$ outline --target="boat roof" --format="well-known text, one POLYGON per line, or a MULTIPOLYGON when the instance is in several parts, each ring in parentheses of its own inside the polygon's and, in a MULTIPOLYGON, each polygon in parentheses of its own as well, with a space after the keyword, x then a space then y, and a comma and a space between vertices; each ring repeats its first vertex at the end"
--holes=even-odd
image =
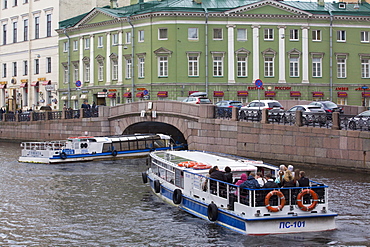
POLYGON ((131 135, 125 135, 105 136, 87 136, 69 137, 68 140, 71 141, 78 141, 86 139, 93 139, 97 142, 109 142, 128 141, 133 140, 144 139, 149 137, 153 137, 158 136, 162 139, 171 139, 171 137, 167 135, 163 134, 133 134, 131 135))

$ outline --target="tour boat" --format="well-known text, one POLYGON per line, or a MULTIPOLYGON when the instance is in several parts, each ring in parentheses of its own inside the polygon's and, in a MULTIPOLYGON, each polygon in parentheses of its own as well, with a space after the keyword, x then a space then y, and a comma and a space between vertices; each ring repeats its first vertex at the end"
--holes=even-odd
POLYGON ((276 177, 278 170, 275 166, 259 161, 251 160, 235 156, 197 151, 182 151, 158 151, 150 153, 150 166, 147 171, 142 173, 142 179, 144 183, 149 183, 153 192, 166 202, 200 218, 207 220, 240 233, 251 235, 259 235, 322 231, 335 229, 335 218, 338 214, 328 211, 328 186, 310 180, 310 187, 298 187, 267 189, 252 189, 242 188, 233 184, 209 178, 208 174, 211 167, 218 166, 220 171, 224 171, 225 167, 230 167, 233 175, 233 183, 239 179, 242 173, 258 172, 269 173, 276 177))
POLYGON ((89 136, 68 137, 67 140, 59 141, 33 142, 22 142, 21 145, 23 147, 21 155, 19 159, 20 162, 37 163, 62 163, 101 160, 108 160, 122 158, 144 157, 150 152, 156 150, 181 149, 185 146, 175 144, 170 136, 162 134, 133 134, 131 135, 123 135, 99 137, 89 136))

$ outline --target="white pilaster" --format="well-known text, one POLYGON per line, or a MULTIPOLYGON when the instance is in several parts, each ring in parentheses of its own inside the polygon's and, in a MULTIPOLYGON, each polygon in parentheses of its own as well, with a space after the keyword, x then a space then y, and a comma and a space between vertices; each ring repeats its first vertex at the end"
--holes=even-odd
POLYGON ((106 85, 110 85, 111 83, 111 61, 110 57, 111 51, 111 35, 108 31, 106 34, 106 48, 107 46, 106 53, 106 85))
POLYGON ((253 44, 253 82, 257 79, 259 79, 259 55, 260 57, 259 50, 259 30, 260 26, 254 26, 256 25, 252 26, 253 32, 252 42, 253 44))
POLYGON ((228 83, 235 83, 235 65, 234 46, 234 31, 235 25, 227 25, 228 35, 228 41, 227 39, 228 45, 228 83))
POLYGON ((83 57, 83 53, 84 45, 83 47, 84 41, 83 37, 80 37, 79 40, 79 79, 83 84, 84 82, 84 66, 83 57))
POLYGON ((124 71, 123 66, 123 50, 122 31, 119 31, 118 34, 118 45, 119 43, 118 50, 118 83, 116 84, 122 85, 123 81, 123 75, 124 71))
POLYGON ((278 37, 279 41, 279 51, 278 56, 279 54, 279 79, 278 83, 286 83, 285 72, 285 32, 286 27, 284 26, 279 26, 279 33, 278 37))
POLYGON ((94 85, 94 81, 95 75, 94 76, 95 69, 95 65, 94 48, 94 35, 91 35, 90 38, 90 86, 92 86, 94 85))
POLYGON ((309 65, 308 42, 308 29, 310 28, 305 26, 301 28, 302 30, 302 83, 309 83, 309 65))

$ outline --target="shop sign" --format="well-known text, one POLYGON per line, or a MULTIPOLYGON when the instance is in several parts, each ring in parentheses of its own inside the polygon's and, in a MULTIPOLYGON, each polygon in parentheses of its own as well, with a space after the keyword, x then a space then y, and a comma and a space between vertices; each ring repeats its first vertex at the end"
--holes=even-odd
POLYGON ((45 85, 45 90, 48 91, 54 91, 55 89, 55 85, 45 85))

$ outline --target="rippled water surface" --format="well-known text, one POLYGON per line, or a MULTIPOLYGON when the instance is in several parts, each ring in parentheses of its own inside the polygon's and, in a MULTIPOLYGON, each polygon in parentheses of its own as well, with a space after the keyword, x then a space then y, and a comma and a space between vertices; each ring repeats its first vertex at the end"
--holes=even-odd
POLYGON ((145 159, 137 159, 101 162, 51 165, 18 163, 17 159, 21 150, 18 143, 9 143, 2 141, 0 145, 0 194, 0 246, 7 246, 324 246, 369 246, 370 238, 370 206, 368 195, 370 188, 369 174, 353 173, 343 173, 302 167, 310 178, 330 185, 330 209, 340 215, 336 218, 337 230, 327 232, 262 236, 244 236, 200 219, 164 203, 151 193, 148 185, 142 183, 141 172, 146 170, 145 159))

